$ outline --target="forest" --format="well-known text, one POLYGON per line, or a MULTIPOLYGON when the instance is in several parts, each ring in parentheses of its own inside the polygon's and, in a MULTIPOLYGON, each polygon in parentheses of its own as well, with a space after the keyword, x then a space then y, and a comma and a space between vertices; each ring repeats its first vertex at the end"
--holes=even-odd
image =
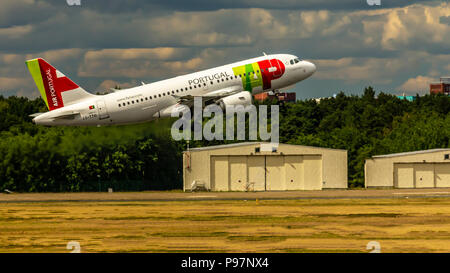
MULTIPOLYGON (((29 114, 48 111, 41 98, 31 99, 13 96, 6 98, 0 96, 0 191, 8 190, 16 192, 59 192, 104 191, 111 187, 116 191, 167 190, 182 189, 182 153, 187 147, 186 141, 173 141, 170 132, 174 119, 164 119, 136 125, 95 127, 49 127, 33 125, 29 114)), ((348 150, 348 180, 350 188, 364 187, 364 161, 374 155, 438 148, 450 148, 450 96, 432 95, 418 96, 411 102, 383 92, 376 93, 372 87, 367 87, 361 96, 346 95, 342 92, 331 98, 326 98, 318 102, 314 100, 299 100, 294 103, 280 104, 280 142, 284 143, 342 149, 348 150)), ((229 143, 234 141, 203 141, 190 141, 190 147, 199 147, 229 143)), ((274 105, 277 101, 265 101, 261 104, 274 105)))

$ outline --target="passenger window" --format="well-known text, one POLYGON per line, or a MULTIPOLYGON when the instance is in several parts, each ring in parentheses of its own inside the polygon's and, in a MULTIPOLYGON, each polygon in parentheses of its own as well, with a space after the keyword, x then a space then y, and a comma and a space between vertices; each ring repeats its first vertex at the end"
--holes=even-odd
POLYGON ((213 81, 211 81, 210 84, 213 85, 213 81))
POLYGON ((127 104, 130 105, 130 102, 128 100, 127 104))
POLYGON ((134 100, 133 99, 132 104, 134 104, 134 100))
POLYGON ((121 105, 126 106, 126 104, 124 103, 121 105))
POLYGON ((121 104, 118 104, 118 107, 121 107, 121 104))

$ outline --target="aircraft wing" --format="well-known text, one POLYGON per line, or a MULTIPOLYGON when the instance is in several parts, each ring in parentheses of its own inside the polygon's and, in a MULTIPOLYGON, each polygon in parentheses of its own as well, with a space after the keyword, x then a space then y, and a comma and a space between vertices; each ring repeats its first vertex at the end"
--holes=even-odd
POLYGON ((189 95, 183 96, 171 95, 177 99, 179 104, 183 104, 189 106, 189 107, 193 105, 195 96, 196 97, 201 97, 204 103, 205 102, 213 100, 216 100, 232 95, 242 92, 243 90, 242 86, 236 86, 233 86, 213 91, 203 95, 189 95))

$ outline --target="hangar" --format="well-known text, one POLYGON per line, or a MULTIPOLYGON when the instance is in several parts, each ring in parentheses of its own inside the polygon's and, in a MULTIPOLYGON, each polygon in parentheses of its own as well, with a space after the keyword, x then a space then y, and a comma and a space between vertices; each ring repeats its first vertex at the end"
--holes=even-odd
POLYGON ((365 161, 365 187, 414 188, 439 188, 450 187, 450 147, 443 149, 435 149, 402 153, 375 156, 365 161))
POLYGON ((199 187, 214 191, 270 191, 303 190, 340 189, 347 188, 347 150, 342 150, 295 145, 267 143, 261 142, 248 142, 224 145, 196 148, 183 152, 183 191, 193 190, 199 187))

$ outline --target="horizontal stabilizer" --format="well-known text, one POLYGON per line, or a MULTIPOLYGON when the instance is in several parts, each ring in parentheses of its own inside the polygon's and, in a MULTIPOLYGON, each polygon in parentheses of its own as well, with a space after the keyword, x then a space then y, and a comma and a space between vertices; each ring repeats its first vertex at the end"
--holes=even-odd
POLYGON ((34 118, 43 114, 45 113, 35 113, 28 116, 34 118))
POLYGON ((51 117, 55 120, 64 119, 69 119, 67 120, 74 119, 75 119, 75 117, 81 114, 77 112, 72 112, 74 113, 65 113, 55 116, 51 117))

